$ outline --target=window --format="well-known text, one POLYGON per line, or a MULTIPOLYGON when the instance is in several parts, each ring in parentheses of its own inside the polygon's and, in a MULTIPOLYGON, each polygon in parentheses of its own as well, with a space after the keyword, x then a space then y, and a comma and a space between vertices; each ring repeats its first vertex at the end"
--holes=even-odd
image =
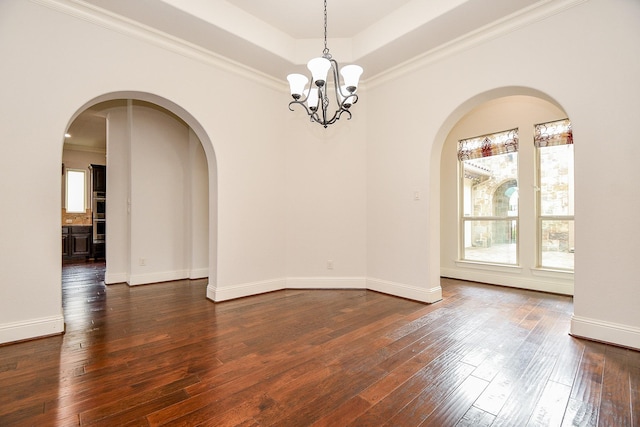
POLYGON ((518 263, 518 171, 518 129, 513 129, 508 131, 491 134, 459 141, 458 158, 460 162, 461 202, 461 260, 513 265, 518 263))
POLYGON ((66 190, 65 194, 66 204, 66 209, 67 213, 85 213, 85 202, 86 186, 85 188, 86 179, 84 170, 70 169, 66 169, 66 190))
POLYGON ((535 134, 534 143, 537 150, 538 171, 537 178, 538 259, 538 266, 542 268, 569 270, 574 270, 574 149, 571 122, 567 119, 535 125, 535 134))

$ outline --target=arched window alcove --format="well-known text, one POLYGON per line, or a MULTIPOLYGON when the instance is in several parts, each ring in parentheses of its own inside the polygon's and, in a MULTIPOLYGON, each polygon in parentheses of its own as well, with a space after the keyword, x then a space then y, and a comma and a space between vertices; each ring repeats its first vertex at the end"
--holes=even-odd
MULTIPOLYGON (((557 102, 542 92, 528 88, 510 87, 486 92, 471 98, 459 106, 447 119, 438 133, 438 140, 434 142, 431 174, 433 195, 437 194, 437 215, 432 215, 430 229, 440 237, 438 242, 432 241, 432 263, 438 263, 440 276, 573 295, 573 271, 557 271, 541 268, 539 255, 540 239, 537 210, 537 153, 534 144, 534 129, 536 124, 566 118, 567 114, 557 102), (462 202, 461 173, 458 156, 458 140, 504 131, 517 128, 519 135, 519 146, 517 154, 518 170, 516 179, 498 181, 486 196, 487 203, 492 205, 490 215, 493 219, 506 215, 510 221, 496 222, 491 227, 492 244, 497 252, 499 247, 516 246, 512 254, 503 261, 478 261, 465 259, 465 241, 473 246, 473 239, 464 239, 462 202), (439 255, 436 262, 433 252, 439 255)), ((475 252, 492 250, 485 247, 473 247, 475 252)))

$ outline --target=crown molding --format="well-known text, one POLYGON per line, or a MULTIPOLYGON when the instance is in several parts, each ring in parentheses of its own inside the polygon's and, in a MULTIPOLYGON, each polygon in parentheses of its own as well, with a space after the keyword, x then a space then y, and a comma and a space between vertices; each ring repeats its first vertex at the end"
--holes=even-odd
POLYGON ((268 86, 278 91, 287 86, 284 82, 259 70, 255 69, 184 40, 138 22, 87 3, 77 0, 29 0, 32 2, 85 21, 127 36, 133 37, 186 57, 242 76, 246 78, 268 86))
MULTIPOLYGON (((281 91, 287 88, 286 82, 261 71, 164 32, 79 0, 30 0, 30 1, 102 27, 146 42, 178 54, 233 73, 268 86, 275 90, 281 91)), ((590 0, 542 0, 534 5, 517 12, 406 61, 392 67, 387 70, 365 79, 361 83, 363 87, 371 88, 453 55, 537 22, 589 1, 590 0)))
POLYGON ((63 148, 65 150, 73 151, 86 152, 101 154, 106 154, 106 148, 75 144, 65 142, 63 148))
POLYGON ((366 80, 369 88, 373 87, 398 78, 406 74, 456 54, 535 23, 589 1, 590 0, 544 0, 536 4, 512 14, 460 37, 397 65, 366 80))

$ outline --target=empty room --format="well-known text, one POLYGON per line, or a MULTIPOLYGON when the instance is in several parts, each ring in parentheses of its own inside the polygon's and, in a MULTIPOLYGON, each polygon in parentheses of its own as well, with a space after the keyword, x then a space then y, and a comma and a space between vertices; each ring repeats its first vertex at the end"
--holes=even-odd
POLYGON ((0 426, 38 425, 447 426, 640 426, 640 291, 637 270, 635 213, 640 210, 640 149, 633 128, 640 114, 640 3, 636 0, 287 0, 271 1, 223 0, 0 0, 0 128, 3 132, 0 166, 0 426))

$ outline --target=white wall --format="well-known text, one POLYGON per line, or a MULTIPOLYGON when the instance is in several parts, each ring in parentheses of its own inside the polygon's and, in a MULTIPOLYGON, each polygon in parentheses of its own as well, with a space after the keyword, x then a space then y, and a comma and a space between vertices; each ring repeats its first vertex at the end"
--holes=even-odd
MULTIPOLYGON (((286 125, 287 153, 286 171, 287 191, 286 217, 287 221, 287 239, 286 262, 287 286, 298 288, 341 287, 366 288, 366 184, 366 142, 365 138, 366 106, 359 103, 353 106, 353 117, 350 121, 344 116, 335 124, 326 129, 317 124, 311 124, 304 113, 298 110, 288 113, 286 125)), ((365 91, 360 96, 367 96, 365 91)))
POLYGON ((640 313, 637 309, 640 294, 635 267, 635 229, 632 218, 640 206, 637 184, 640 172, 634 165, 640 150, 633 137, 635 119, 640 116, 640 86, 637 79, 640 72, 640 3, 629 0, 591 0, 509 32, 499 37, 488 36, 485 42, 448 53, 442 52, 439 60, 426 59, 405 72, 368 82, 368 116, 386 119, 368 120, 368 260, 368 274, 391 282, 420 287, 427 291, 437 286, 440 267, 440 164, 442 148, 447 135, 462 116, 487 100, 508 95, 530 95, 554 98, 571 119, 576 141, 576 207, 575 303, 571 333, 640 348, 640 313), (414 189, 429 195, 418 201, 412 201, 414 189), (602 218, 609 218, 607 229, 602 228, 602 218))
POLYGON ((202 144, 193 131, 189 128, 188 154, 187 169, 189 182, 186 189, 189 199, 190 217, 186 219, 189 223, 191 232, 190 246, 188 257, 190 262, 187 266, 190 279, 202 278, 207 277, 211 274, 215 275, 215 269, 210 274, 209 265, 209 241, 210 237, 209 228, 209 176, 205 153, 202 144))
POLYGON ((134 101, 131 116, 131 185, 130 202, 131 264, 129 284, 142 284, 180 279, 189 277, 191 237, 193 233, 191 229, 191 175, 189 167, 189 128, 183 122, 148 104, 141 105, 134 101))
POLYGON ((440 202, 441 206, 441 231, 440 272, 441 276, 571 295, 574 295, 574 274, 537 269, 535 195, 535 152, 533 141, 535 124, 566 118, 567 114, 555 105, 545 100, 529 96, 510 96, 489 101, 477 107, 464 116, 453 128, 448 135, 442 149, 440 202), (458 244, 460 240, 458 204, 458 191, 459 177, 457 153, 458 140, 515 128, 519 130, 518 170, 519 210, 518 238, 519 242, 519 266, 499 267, 459 261, 458 244))
POLYGON ((131 187, 131 134, 129 114, 131 110, 126 106, 109 109, 106 113, 107 117, 107 141, 108 164, 106 177, 108 202, 106 206, 107 227, 105 284, 128 282, 131 269, 130 209, 129 202, 131 187))

